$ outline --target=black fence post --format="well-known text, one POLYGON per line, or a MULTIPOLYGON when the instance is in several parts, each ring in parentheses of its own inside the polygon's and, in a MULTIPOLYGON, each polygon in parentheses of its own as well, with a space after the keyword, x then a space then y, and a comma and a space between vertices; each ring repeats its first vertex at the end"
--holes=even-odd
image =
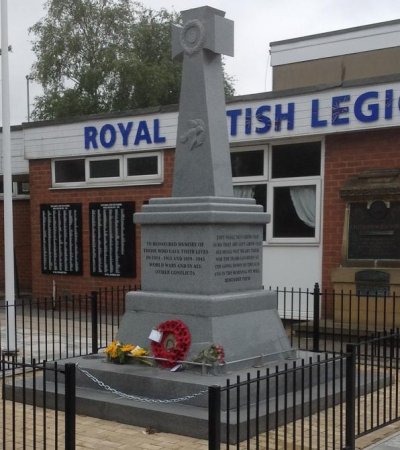
POLYGON ((92 354, 97 354, 98 352, 99 347, 98 340, 98 295, 97 291, 92 291, 91 294, 91 313, 92 335, 92 354))
POLYGON ((71 363, 67 363, 65 366, 65 450, 75 450, 76 420, 76 381, 75 377, 76 375, 75 364, 71 363))
POLYGON ((209 411, 209 433, 208 431, 209 439, 209 447, 208 445, 209 450, 220 450, 221 438, 221 390, 220 386, 214 385, 209 387, 208 391, 209 411))
POLYGON ((315 283, 314 287, 313 296, 313 352, 319 352, 320 332, 320 291, 319 284, 315 283))
POLYGON ((347 343, 346 348, 347 359, 346 357, 346 419, 345 442, 345 450, 355 450, 355 409, 356 401, 355 403, 356 389, 356 345, 347 343))

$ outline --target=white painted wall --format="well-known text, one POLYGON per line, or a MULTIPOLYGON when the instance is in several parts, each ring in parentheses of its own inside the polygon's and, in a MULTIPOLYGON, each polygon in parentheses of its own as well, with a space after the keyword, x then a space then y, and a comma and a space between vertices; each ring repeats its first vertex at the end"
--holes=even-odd
MULTIPOLYGON (((265 244, 263 250, 263 282, 265 289, 278 287, 280 290, 285 288, 289 291, 293 288, 296 292, 299 290, 312 292, 317 281, 321 285, 322 256, 321 245, 315 246, 278 246, 265 244)), ((309 295, 309 304, 306 303, 307 296, 304 294, 299 302, 299 295, 294 295, 293 312, 292 309, 291 297, 287 295, 286 309, 284 303, 283 295, 278 295, 278 310, 281 316, 284 317, 284 308, 289 317, 306 319, 306 312, 308 308, 309 318, 313 311, 312 295, 309 295)))
POLYGON ((377 24, 310 36, 271 43, 271 66, 276 66, 343 55, 400 46, 400 20, 387 23, 381 24, 377 24))

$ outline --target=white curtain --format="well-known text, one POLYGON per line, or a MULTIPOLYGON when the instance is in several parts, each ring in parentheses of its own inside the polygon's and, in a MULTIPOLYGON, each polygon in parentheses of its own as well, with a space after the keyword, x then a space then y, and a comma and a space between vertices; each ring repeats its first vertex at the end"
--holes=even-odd
POLYGON ((296 186, 290 188, 290 193, 291 199, 295 209, 298 216, 304 223, 310 227, 315 228, 316 208, 316 190, 315 186, 296 186))
POLYGON ((234 197, 241 198, 253 198, 254 196, 254 187, 252 186, 234 186, 233 189, 234 197))

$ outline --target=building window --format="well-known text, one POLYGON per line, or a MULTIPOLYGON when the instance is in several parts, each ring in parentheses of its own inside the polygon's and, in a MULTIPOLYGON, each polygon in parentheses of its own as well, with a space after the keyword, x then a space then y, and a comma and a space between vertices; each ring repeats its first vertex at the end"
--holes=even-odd
POLYGON ((249 151, 236 151, 231 153, 232 176, 235 178, 241 177, 245 177, 264 176, 264 150, 251 150, 249 151))
MULTIPOLYGON (((240 184, 233 187, 234 196, 238 198, 252 198, 256 200, 256 204, 263 206, 264 213, 267 207, 266 203, 267 197, 266 193, 267 191, 267 185, 264 183, 258 184, 244 185, 240 184)), ((266 227, 264 227, 263 236, 263 240, 266 241, 266 227)))
POLYGON ((29 181, 15 181, 16 185, 14 189, 14 192, 15 190, 17 196, 26 196, 30 195, 30 186, 29 181))
POLYGON ((254 184, 252 185, 235 185, 233 188, 234 196, 238 198, 254 198, 257 204, 262 205, 266 211, 266 184, 254 184))
POLYGON ((146 177, 149 178, 157 178, 161 176, 161 159, 160 154, 153 154, 146 156, 141 155, 137 156, 130 156, 126 158, 126 176, 130 178, 146 177))
POLYGON ((67 160, 57 160, 53 161, 53 183, 77 183, 85 181, 85 159, 69 159, 67 160))
POLYGON ((238 150, 231 150, 231 158, 232 174, 234 183, 244 182, 248 181, 252 182, 257 181, 265 181, 268 171, 268 147, 264 146, 259 147, 250 147, 245 150, 242 149, 238 150))
POLYGON ((264 210, 271 214, 271 222, 267 225, 264 240, 272 244, 314 244, 319 242, 321 183, 321 142, 297 143, 234 149, 231 152, 232 171, 235 197, 256 198, 256 203, 263 206, 264 210))
POLYGON ((294 238, 298 237, 303 238, 314 238, 316 226, 316 185, 306 185, 304 186, 292 186, 274 187, 273 198, 274 209, 273 220, 273 238, 294 238))
POLYGON ((282 145, 277 145, 272 147, 272 165, 271 176, 273 179, 278 178, 286 178, 312 176, 319 176, 321 172, 321 147, 320 142, 312 142, 310 143, 302 143, 282 145))
POLYGON ((76 158, 55 160, 52 161, 52 167, 53 187, 57 188, 70 187, 113 186, 127 184, 133 185, 150 184, 160 184, 163 180, 163 156, 161 152, 153 152, 155 153, 121 155, 117 155, 106 157, 76 158))
MULTIPOLYGON (((25 174, 19 175, 12 175, 12 196, 15 198, 20 198, 22 199, 29 198, 30 192, 29 175, 25 174)), ((0 175, 0 196, 3 197, 4 191, 3 177, 0 175)))
POLYGON ((111 158, 101 159, 97 158, 88 160, 89 168, 89 179, 96 179, 119 178, 120 176, 120 165, 121 161, 120 158, 111 158))
MULTIPOLYGON (((231 155, 232 174, 234 187, 233 186, 234 196, 240 198, 254 198, 257 204, 262 205, 265 212, 267 207, 267 182, 268 146, 261 146, 259 147, 249 147, 248 149, 232 150, 231 155)), ((264 226, 264 241, 266 238, 266 230, 264 226)))
POLYGON ((267 239, 270 243, 314 244, 319 242, 320 224, 321 178, 321 142, 308 142, 272 146, 271 155, 271 175, 269 191, 269 199, 271 218, 271 224, 268 228, 267 239))

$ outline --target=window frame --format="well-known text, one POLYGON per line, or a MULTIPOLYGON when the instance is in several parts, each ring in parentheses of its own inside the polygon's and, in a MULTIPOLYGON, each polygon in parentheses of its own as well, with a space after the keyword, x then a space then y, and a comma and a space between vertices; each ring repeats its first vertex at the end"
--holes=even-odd
POLYGON ((77 157, 73 158, 62 158, 52 159, 51 164, 52 186, 53 187, 65 186, 72 187, 77 187, 84 186, 86 183, 86 175, 85 158, 83 157, 77 157), (69 161, 72 160, 82 160, 84 165, 85 175, 85 181, 69 182, 56 182, 56 172, 55 168, 56 162, 69 161))
POLYGON ((271 220, 267 227, 267 244, 320 244, 321 222, 321 180, 311 179, 308 177, 297 177, 299 178, 282 179, 270 181, 267 191, 267 211, 271 216, 271 220), (315 233, 314 237, 274 237, 274 225, 273 221, 274 207, 274 188, 291 187, 294 186, 315 186, 316 190, 316 210, 315 233))
POLYGON ((267 227, 267 238, 266 242, 271 245, 300 245, 298 246, 306 245, 311 246, 320 244, 321 240, 321 229, 322 193, 322 187, 324 168, 324 139, 320 138, 311 138, 307 139, 298 139, 289 141, 285 140, 276 142, 276 146, 282 145, 315 143, 320 142, 320 175, 311 175, 299 177, 272 178, 272 166, 273 150, 274 144, 270 144, 269 161, 269 179, 267 193, 267 211, 271 216, 271 220, 267 227), (274 187, 306 186, 306 185, 316 185, 316 216, 315 237, 274 237, 273 234, 274 187))
POLYGON ((140 181, 146 181, 163 180, 163 174, 164 170, 163 165, 163 159, 160 152, 150 152, 146 153, 142 153, 125 155, 124 160, 124 171, 123 175, 125 179, 133 182, 140 181), (128 159, 143 158, 145 157, 157 157, 157 173, 153 174, 141 175, 128 175, 128 159))
POLYGON ((85 159, 85 173, 86 183, 95 184, 111 182, 120 181, 122 180, 122 156, 106 156, 90 157, 85 159), (111 160, 118 160, 119 164, 118 163, 119 171, 119 176, 101 177, 90 177, 90 164, 93 160, 94 162, 105 161, 109 161, 111 160))
POLYGON ((263 245, 280 246, 284 245, 299 246, 316 246, 320 244, 321 240, 321 225, 322 221, 321 214, 323 203, 322 192, 324 168, 324 139, 319 138, 282 140, 265 144, 246 146, 236 146, 231 148, 230 153, 260 150, 264 150, 264 175, 251 177, 232 177, 233 186, 266 184, 266 212, 271 215, 271 220, 266 227, 266 238, 263 245), (274 198, 274 187, 306 186, 314 185, 316 190, 316 216, 315 237, 273 237, 273 220, 274 198), (296 144, 301 143, 307 144, 313 142, 320 142, 320 174, 316 175, 282 178, 272 178, 272 150, 274 145, 296 144))
POLYGON ((51 160, 51 171, 52 185, 51 189, 59 189, 90 188, 94 186, 105 187, 131 185, 137 185, 160 184, 164 182, 164 152, 158 151, 156 152, 143 152, 124 154, 102 155, 86 157, 81 156, 61 158, 56 158, 51 160), (55 163, 70 160, 83 160, 85 175, 85 180, 77 182, 56 182, 55 175, 55 163), (133 176, 127 176, 127 161, 132 158, 147 157, 157 156, 157 174, 133 176), (115 160, 116 158, 119 162, 120 177, 112 177, 90 178, 90 161, 107 160, 115 160))
POLYGON ((304 179, 309 178, 313 178, 317 179, 322 177, 323 165, 323 141, 318 139, 308 139, 306 140, 297 140, 290 142, 286 141, 280 142, 275 143, 277 144, 271 144, 270 148, 269 157, 269 171, 270 169, 269 178, 272 181, 279 180, 283 180, 287 179, 288 180, 304 178, 304 179), (313 143, 320 143, 320 170, 318 175, 306 175, 294 177, 273 177, 273 147, 296 145, 303 144, 310 144, 313 143))
MULTIPOLYGON (((19 189, 18 188, 19 184, 27 183, 29 186, 29 181, 27 181, 15 180, 13 177, 12 182, 12 198, 17 200, 24 199, 29 199, 30 197, 30 188, 28 192, 29 193, 19 193, 19 189)), ((0 189, 0 199, 4 200, 4 192, 3 177, 1 177, 2 189, 0 189)))
POLYGON ((232 181, 234 185, 245 184, 261 184, 268 181, 269 171, 269 160, 268 155, 270 147, 268 144, 263 144, 261 145, 255 145, 243 147, 235 147, 230 150, 230 153, 241 153, 255 151, 263 151, 264 155, 263 164, 263 175, 250 176, 240 177, 232 177, 232 181))
MULTIPOLYGON (((259 175, 242 177, 232 177, 232 182, 233 186, 260 185, 265 185, 266 195, 265 201, 266 207, 266 213, 268 208, 268 192, 269 188, 268 184, 269 168, 269 156, 270 146, 267 144, 259 144, 261 145, 256 145, 241 147, 235 147, 230 149, 230 153, 258 151, 263 150, 263 175, 259 175)), ((265 239, 267 235, 266 229, 269 226, 263 225, 263 232, 265 239)), ((267 241, 263 239, 263 244, 267 241)))

